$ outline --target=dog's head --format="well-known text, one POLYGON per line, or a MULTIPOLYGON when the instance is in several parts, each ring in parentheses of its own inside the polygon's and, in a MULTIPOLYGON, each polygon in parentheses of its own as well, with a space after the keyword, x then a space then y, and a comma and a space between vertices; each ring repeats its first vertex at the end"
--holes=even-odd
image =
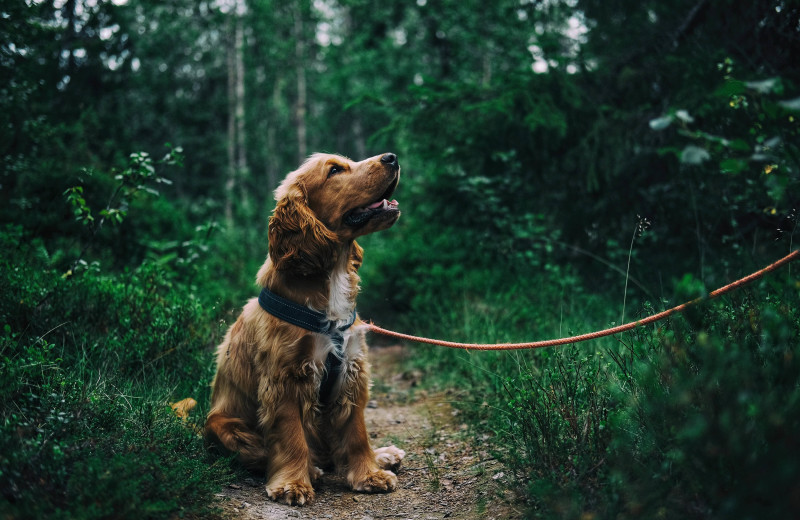
POLYGON ((335 245, 349 243, 357 237, 391 227, 400 215, 397 202, 390 199, 399 181, 400 168, 395 154, 387 153, 356 162, 337 155, 314 154, 295 171, 289 174, 275 192, 277 204, 269 223, 270 258, 277 270, 292 270, 304 276, 329 271, 335 258, 335 245))

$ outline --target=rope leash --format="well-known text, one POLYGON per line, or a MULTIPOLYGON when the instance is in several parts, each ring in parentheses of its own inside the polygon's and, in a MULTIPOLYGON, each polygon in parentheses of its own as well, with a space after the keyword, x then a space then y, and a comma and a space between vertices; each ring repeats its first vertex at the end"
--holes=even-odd
POLYGON ((400 339, 452 348, 472 350, 512 350, 541 348, 581 342, 599 338, 623 332, 661 320, 673 314, 681 312, 703 301, 713 299, 753 281, 797 259, 800 255, 800 250, 796 250, 779 260, 747 276, 713 291, 706 296, 682 304, 637 321, 590 333, 563 338, 523 343, 511 343, 489 344, 463 343, 439 340, 396 332, 382 328, 371 322, 367 324, 372 332, 400 339))

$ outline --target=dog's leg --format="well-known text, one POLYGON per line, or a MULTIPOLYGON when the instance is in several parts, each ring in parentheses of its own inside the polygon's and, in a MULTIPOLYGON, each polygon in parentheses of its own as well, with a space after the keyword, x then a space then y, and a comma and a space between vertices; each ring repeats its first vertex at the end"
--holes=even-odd
POLYGON ((238 454, 239 462, 246 467, 254 470, 258 469, 262 470, 267 467, 268 456, 263 444, 262 436, 251 430, 241 419, 227 415, 221 412, 211 412, 206 421, 204 434, 207 441, 212 444, 221 444, 226 450, 238 454))
POLYGON ((304 435, 302 412, 299 396, 301 392, 299 388, 286 388, 279 405, 269 405, 273 409, 268 412, 271 416, 266 443, 270 450, 267 490, 268 496, 273 500, 283 502, 290 505, 302 505, 314 499, 314 493, 311 482, 311 476, 317 477, 322 473, 313 466, 310 456, 309 448, 304 435))
POLYGON ((364 412, 369 396, 369 374, 366 364, 359 364, 351 379, 352 387, 334 404, 338 409, 331 415, 333 430, 337 433, 333 439, 332 451, 338 466, 347 467, 347 481, 353 490, 365 492, 383 492, 394 491, 397 487, 397 478, 394 473, 382 468, 383 464, 378 461, 378 454, 371 448, 364 418, 364 412))
POLYGON ((397 477, 393 472, 379 468, 376 456, 370 445, 363 414, 364 406, 355 405, 348 420, 342 429, 342 446, 346 452, 348 473, 347 480, 353 490, 367 492, 381 492, 394 491, 397 487, 397 477))

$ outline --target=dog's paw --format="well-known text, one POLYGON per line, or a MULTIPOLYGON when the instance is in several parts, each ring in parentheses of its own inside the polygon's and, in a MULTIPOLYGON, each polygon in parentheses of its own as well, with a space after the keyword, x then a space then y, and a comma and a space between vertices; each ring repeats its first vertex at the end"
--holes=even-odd
POLYGON ((400 468, 402 461, 406 454, 404 450, 400 449, 393 445, 385 447, 382 447, 374 450, 376 462, 381 469, 391 470, 391 471, 395 472, 400 468))
POLYGON ((378 470, 369 473, 359 478, 350 475, 348 479, 351 484, 351 488, 355 491, 370 493, 389 492, 397 489, 397 477, 393 472, 384 470, 378 470))
POLYGON ((308 483, 301 481, 292 481, 288 482, 279 482, 275 483, 271 482, 267 484, 266 489, 269 498, 277 502, 282 502, 291 505, 297 505, 301 506, 313 500, 314 498, 314 492, 312 486, 308 483))
POLYGON ((312 482, 316 482, 324 473, 324 471, 320 468, 315 466, 311 466, 310 474, 310 478, 312 482))

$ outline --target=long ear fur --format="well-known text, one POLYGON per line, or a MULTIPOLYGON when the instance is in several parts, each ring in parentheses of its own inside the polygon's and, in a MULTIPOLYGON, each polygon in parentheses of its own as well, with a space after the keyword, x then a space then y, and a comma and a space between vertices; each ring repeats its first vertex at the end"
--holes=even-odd
POLYGON ((335 252, 336 236, 318 219, 307 205, 305 192, 299 186, 293 186, 278 202, 269 222, 269 254, 275 268, 280 271, 291 271, 303 276, 330 272, 335 264, 335 252))
POLYGON ((363 258, 363 248, 361 248, 357 242, 353 241, 349 252, 350 268, 353 273, 356 275, 362 264, 363 258))

